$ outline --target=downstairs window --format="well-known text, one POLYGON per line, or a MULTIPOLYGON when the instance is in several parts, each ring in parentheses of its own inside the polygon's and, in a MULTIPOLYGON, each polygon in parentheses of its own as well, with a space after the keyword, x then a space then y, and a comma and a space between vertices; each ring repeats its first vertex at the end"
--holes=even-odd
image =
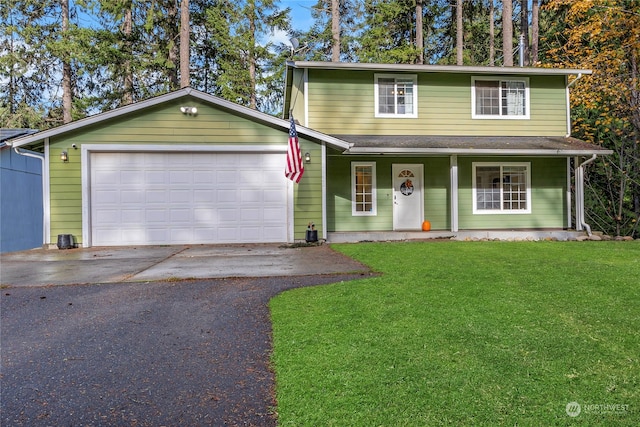
POLYGON ((352 186, 352 214, 355 216, 376 215, 376 181, 375 162, 352 162, 351 168, 352 186))
POLYGON ((530 163, 487 163, 473 162, 473 214, 506 213, 531 213, 530 167, 530 163))

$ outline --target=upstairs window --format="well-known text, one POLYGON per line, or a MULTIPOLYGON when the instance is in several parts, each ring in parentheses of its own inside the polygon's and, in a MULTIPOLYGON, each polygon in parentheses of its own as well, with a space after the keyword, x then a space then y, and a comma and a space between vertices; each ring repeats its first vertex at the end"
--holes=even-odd
POLYGON ((375 77, 375 105, 376 117, 417 117, 417 79, 416 75, 387 75, 377 74, 375 77))
POLYGON ((472 117, 478 119, 486 118, 491 119, 529 119, 529 84, 528 79, 501 80, 497 79, 477 78, 475 76, 472 80, 472 117))
POLYGON ((507 213, 531 213, 530 168, 530 163, 481 163, 473 162, 473 210, 474 214, 507 213))

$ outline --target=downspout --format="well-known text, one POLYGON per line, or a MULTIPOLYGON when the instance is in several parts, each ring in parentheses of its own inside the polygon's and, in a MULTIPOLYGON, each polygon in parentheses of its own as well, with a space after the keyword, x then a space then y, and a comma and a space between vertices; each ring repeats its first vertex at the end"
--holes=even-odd
POLYGON ((15 152, 19 155, 34 158, 40 160, 41 164, 42 193, 43 201, 43 207, 42 230, 42 244, 45 245, 46 243, 46 234, 45 223, 46 217, 44 208, 46 203, 46 196, 45 187, 46 183, 45 174, 45 159, 44 155, 40 155, 34 152, 22 149, 18 147, 13 147, 15 152))
POLYGON ((591 227, 585 222, 584 211, 584 167, 597 159, 597 155, 593 153, 592 157, 583 162, 577 167, 575 172, 576 188, 576 202, 577 206, 576 217, 576 224, 579 232, 582 228, 586 229, 588 236, 592 235, 591 227))

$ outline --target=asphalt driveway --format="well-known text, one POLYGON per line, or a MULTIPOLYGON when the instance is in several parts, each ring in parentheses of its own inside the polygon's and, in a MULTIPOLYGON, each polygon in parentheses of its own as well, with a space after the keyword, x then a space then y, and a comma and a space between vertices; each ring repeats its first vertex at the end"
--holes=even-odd
MULTIPOLYGON (((100 280, 87 284, 52 286, 53 280, 43 285, 3 285, 1 297, 1 353, 0 378, 2 390, 0 425, 217 425, 241 425, 272 426, 276 424, 273 372, 269 368, 271 333, 268 305, 270 298, 286 289, 345 281, 338 286, 352 286, 347 281, 369 275, 367 268, 345 258, 340 265, 349 270, 302 275, 264 275, 260 277, 236 277, 213 279, 187 279, 175 276, 175 270, 164 280, 139 280, 142 273, 152 273, 154 264, 120 281, 114 274, 112 281, 100 280)), ((303 253, 296 259, 320 262, 342 256, 326 248, 296 248, 303 253)), ((197 275, 204 264, 213 266, 218 262, 210 255, 201 257, 198 267, 185 269, 197 275)), ((171 255, 166 258, 186 267, 190 262, 171 255)), ((245 257, 245 265, 269 259, 249 256, 245 257)), ((105 278, 109 269, 103 264, 96 277, 105 278)), ((2 256, 2 279, 5 284, 5 260, 2 256)), ((82 260, 67 260, 67 264, 82 265, 82 260)), ((87 257, 90 253, 85 250, 73 256, 87 257)), ((111 259, 113 264, 126 263, 118 257, 111 259)), ((209 253, 220 248, 200 248, 209 253)), ((261 265, 261 271, 267 271, 270 265, 261 265)), ((73 252, 62 251, 69 258, 73 252)), ((39 268, 36 260, 31 268, 39 268)), ((245 247, 248 253, 256 248, 245 247)))

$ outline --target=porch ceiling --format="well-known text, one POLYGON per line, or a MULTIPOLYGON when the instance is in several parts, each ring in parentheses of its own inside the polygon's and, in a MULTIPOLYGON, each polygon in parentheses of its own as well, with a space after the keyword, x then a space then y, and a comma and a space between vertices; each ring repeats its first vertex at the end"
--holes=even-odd
POLYGON ((612 152, 601 147, 572 137, 534 137, 512 136, 435 136, 413 135, 332 135, 353 145, 345 154, 409 154, 442 155, 454 154, 469 155, 524 155, 547 156, 583 156, 596 154, 601 155, 611 154, 612 152))

